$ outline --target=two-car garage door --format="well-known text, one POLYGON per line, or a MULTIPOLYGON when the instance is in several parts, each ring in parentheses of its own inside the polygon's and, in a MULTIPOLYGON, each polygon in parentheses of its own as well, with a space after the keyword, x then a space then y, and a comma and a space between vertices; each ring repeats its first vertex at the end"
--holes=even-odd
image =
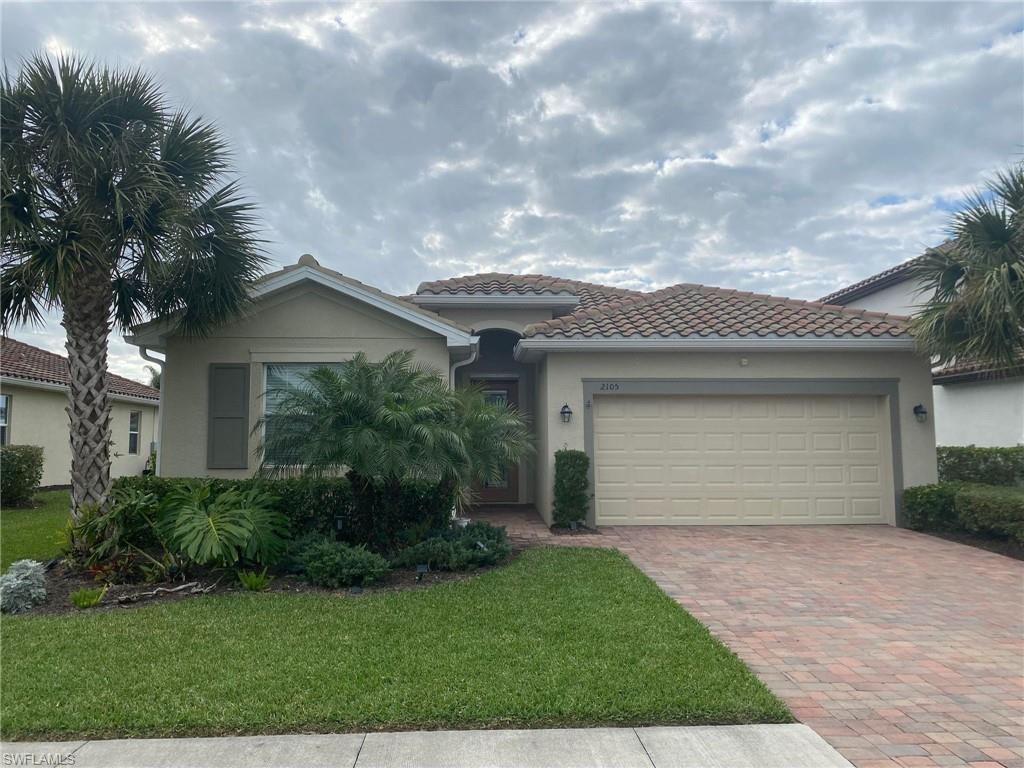
POLYGON ((893 478, 888 405, 882 396, 645 396, 617 395, 594 398, 594 461, 596 521, 599 525, 632 524, 766 524, 892 523, 894 516, 893 478))

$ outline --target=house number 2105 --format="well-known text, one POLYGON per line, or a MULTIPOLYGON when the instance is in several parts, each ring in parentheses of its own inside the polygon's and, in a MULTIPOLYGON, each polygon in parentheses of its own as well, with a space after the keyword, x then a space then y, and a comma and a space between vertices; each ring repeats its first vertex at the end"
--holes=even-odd
POLYGON ((618 391, 620 387, 619 383, 607 382, 602 382, 600 385, 600 391, 618 391))

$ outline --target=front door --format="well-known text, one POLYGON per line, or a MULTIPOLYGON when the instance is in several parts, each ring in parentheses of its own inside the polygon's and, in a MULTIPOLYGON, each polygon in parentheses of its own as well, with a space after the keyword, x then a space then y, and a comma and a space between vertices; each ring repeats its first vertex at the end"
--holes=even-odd
MULTIPOLYGON (((508 466, 500 478, 482 484, 475 488, 478 503, 485 504, 514 503, 519 501, 519 466, 514 464, 508 466)), ((489 402, 502 403, 518 408, 518 381, 512 380, 481 380, 474 383, 482 387, 484 396, 489 402)))

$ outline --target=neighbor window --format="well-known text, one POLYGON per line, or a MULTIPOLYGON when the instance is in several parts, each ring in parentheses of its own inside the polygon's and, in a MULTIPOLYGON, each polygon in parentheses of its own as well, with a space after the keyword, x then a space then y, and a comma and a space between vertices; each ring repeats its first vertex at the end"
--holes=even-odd
POLYGON ((7 445, 9 441, 9 419, 11 395, 0 395, 0 445, 7 445))
MULTIPOLYGON (((291 389, 303 387, 309 374, 320 367, 340 371, 343 367, 344 363, 334 362, 332 363, 296 363, 266 364, 265 370, 264 427, 265 440, 271 438, 279 423, 276 417, 276 411, 291 389)), ((285 463, 280 456, 276 456, 268 450, 264 458, 268 464, 285 463)))
POLYGON ((142 413, 139 411, 130 411, 129 417, 128 454, 135 455, 139 454, 141 417, 142 413))

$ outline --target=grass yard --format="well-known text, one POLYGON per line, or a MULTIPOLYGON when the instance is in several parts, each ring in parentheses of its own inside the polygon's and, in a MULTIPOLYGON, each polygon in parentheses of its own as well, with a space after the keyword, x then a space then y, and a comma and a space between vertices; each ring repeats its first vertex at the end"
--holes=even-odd
POLYGON ((81 738, 388 729, 541 726, 613 724, 790 722, 791 714, 739 660, 620 554, 609 550, 552 548, 527 550, 510 565, 469 580, 419 590, 350 596, 266 594, 211 596, 169 604, 60 617, 5 617, 1 623, 3 704, 0 731, 5 739, 81 738))
POLYGON ((63 530, 69 518, 69 493, 65 490, 37 492, 35 501, 40 505, 32 508, 3 508, 0 512, 0 571, 5 570, 12 562, 26 558, 43 561, 58 555, 63 539, 63 530))

